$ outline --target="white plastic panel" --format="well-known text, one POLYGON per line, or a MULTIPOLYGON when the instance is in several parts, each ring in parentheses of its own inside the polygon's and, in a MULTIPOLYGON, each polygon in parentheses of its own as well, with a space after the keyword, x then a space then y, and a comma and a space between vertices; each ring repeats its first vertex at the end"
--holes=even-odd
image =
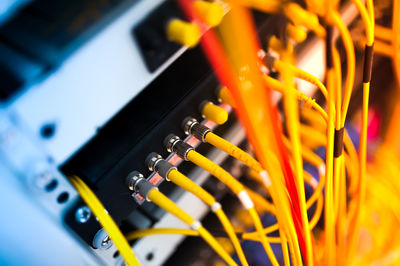
POLYGON ((160 4, 163 0, 154 0, 152 1, 141 1, 135 4, 121 16, 78 50, 62 64, 56 72, 40 83, 30 88, 13 102, 10 107, 27 125, 32 132, 39 136, 41 126, 46 123, 55 123, 56 129, 54 137, 43 141, 45 146, 57 164, 62 163, 95 134, 97 129, 103 125, 116 113, 156 77, 186 49, 182 48, 153 74, 148 72, 132 34, 133 27, 147 14, 155 7, 160 4))

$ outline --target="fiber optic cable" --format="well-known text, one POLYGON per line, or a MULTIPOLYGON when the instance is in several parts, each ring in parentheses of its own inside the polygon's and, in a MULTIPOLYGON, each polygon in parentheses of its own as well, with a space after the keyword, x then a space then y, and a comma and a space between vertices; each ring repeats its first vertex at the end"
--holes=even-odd
POLYGON ((324 118, 325 119, 327 119, 327 115, 326 113, 321 106, 317 104, 313 98, 307 96, 302 92, 298 90, 297 90, 293 87, 287 87, 279 81, 269 76, 265 75, 264 78, 265 84, 271 88, 271 89, 279 92, 283 94, 289 89, 289 93, 293 94, 299 100, 304 101, 305 104, 310 106, 319 112, 324 118))
MULTIPOLYGON (((260 123, 248 115, 252 109, 265 110, 264 105, 270 101, 264 101, 268 95, 263 92, 264 96, 260 94, 262 86, 255 76, 249 77, 255 84, 254 89, 258 88, 258 91, 254 90, 245 91, 240 89, 233 73, 231 70, 236 69, 241 69, 238 63, 231 69, 224 55, 224 51, 222 51, 214 34, 209 34, 204 34, 202 42, 205 46, 208 56, 211 61, 218 76, 222 78, 221 83, 224 84, 231 90, 238 108, 239 117, 246 126, 249 138, 259 157, 261 162, 267 166, 266 168, 272 168, 270 161, 265 159, 266 157, 271 158, 266 148, 272 144, 265 143, 270 139, 275 139, 277 135, 272 138, 265 138, 265 134, 270 130, 260 130, 267 125, 273 125, 275 134, 280 131, 275 128, 274 122, 260 123), (244 97, 243 93, 248 93, 250 97, 244 97), (242 102, 244 98, 253 101, 242 102), (262 132, 263 137, 259 136, 258 132, 262 132), (262 106, 257 103, 262 101, 262 106)), ((236 55, 239 60, 243 51, 246 53, 247 65, 249 56, 256 55, 256 41, 254 35, 249 35, 249 38, 243 38, 243 33, 248 33, 253 32, 249 23, 244 12, 238 7, 237 7, 230 2, 231 6, 230 16, 243 16, 239 19, 235 20, 231 20, 225 17, 224 21, 234 22, 237 21, 233 29, 241 34, 239 41, 229 42, 236 45, 232 51, 233 53, 227 52, 231 55, 236 55)), ((280 205, 282 210, 288 219, 282 218, 283 216, 278 215, 278 220, 281 223, 286 223, 285 230, 290 230, 293 221, 288 218, 292 216, 286 211, 290 209, 290 205, 286 195, 280 194, 285 190, 279 189, 278 194, 273 201, 280 205)), ((297 250, 298 244, 297 240, 297 235, 292 233, 288 238, 289 246, 292 251, 297 250)), ((275 173, 271 179, 274 187, 282 187, 278 179, 279 173, 275 173)), ((280 161, 285 167, 286 173, 290 173, 290 168, 284 165, 286 160, 280 161)), ((299 253, 291 253, 295 255, 294 260, 301 261, 299 253)), ((292 179, 285 174, 284 178, 288 180, 287 182, 290 187, 292 179)), ((284 150, 279 148, 280 155, 279 160, 284 156, 284 150)), ((231 30, 229 36, 222 34, 223 39, 233 37, 231 30)), ((255 64, 251 64, 250 71, 257 69, 256 66, 256 60, 255 64)), ((184 8, 190 16, 190 12, 186 6, 184 8)), ((273 147, 275 142, 272 142, 273 151, 277 147, 273 147)), ((293 196, 296 191, 290 190, 293 196)), ((262 118, 268 118, 268 115, 262 118)), ((223 22, 221 26, 225 26, 223 22)))
POLYGON ((326 43, 327 81, 328 96, 327 105, 328 113, 327 136, 326 163, 325 192, 324 215, 325 226, 324 226, 325 241, 324 264, 327 265, 333 265, 336 257, 335 223, 334 211, 333 178, 333 168, 334 146, 334 127, 335 113, 334 104, 335 74, 333 66, 332 49, 332 28, 328 26, 326 43))
MULTIPOLYGON (((281 132, 275 125, 275 121, 267 122, 270 116, 274 116, 276 111, 267 105, 265 109, 265 104, 270 102, 267 98, 270 96, 266 92, 258 73, 254 71, 258 68, 257 59, 253 57, 254 61, 250 65, 249 72, 242 72, 243 76, 243 80, 250 80, 254 86, 248 90, 235 90, 240 87, 233 88, 227 85, 227 87, 231 90, 238 108, 239 116, 246 126, 249 138, 262 162, 264 155, 261 154, 269 147, 279 152, 285 179, 290 191, 291 195, 296 195, 296 191, 293 186, 293 179, 290 167, 286 164, 285 151, 280 141, 280 136, 281 132), (264 110, 265 114, 262 116, 265 121, 261 123, 256 117, 248 115, 254 113, 252 110, 264 110), (273 128, 271 137, 265 136, 270 130, 270 124, 273 128), (245 111, 246 115, 241 117, 241 110, 245 111), (241 99, 247 99, 246 103, 241 99), (271 142, 274 138, 277 142, 271 142), (265 125, 269 125, 267 129, 265 125), (259 135, 262 131, 262 136, 259 135)), ((228 2, 231 4, 231 10, 224 20, 220 27, 223 41, 239 75, 243 66, 248 66, 249 59, 249 55, 255 57, 256 53, 259 49, 256 45, 253 35, 248 38, 243 38, 243 33, 253 32, 253 26, 248 23, 248 14, 232 2, 228 2), (238 51, 237 44, 243 44, 238 51), (231 29, 225 28, 229 25, 232 25, 231 29), (237 19, 230 19, 237 16, 237 19), (247 60, 243 61, 244 57, 247 60)), ((292 247, 297 244, 297 236, 292 235, 288 240, 292 247)), ((290 208, 289 201, 283 198, 282 204, 282 208, 290 208)), ((278 214, 278 221, 292 223, 290 219, 279 218, 278 214)), ((269 164, 265 159, 264 163, 269 164)))
POLYGON ((385 41, 392 42, 392 29, 384 27, 379 25, 375 25, 375 29, 374 30, 375 34, 375 38, 378 39, 385 41))
POLYGON ((163 177, 172 182, 178 186, 193 194, 199 198, 205 203, 211 207, 211 209, 216 215, 222 224, 234 247, 242 264, 244 265, 248 265, 246 259, 239 241, 235 233, 232 225, 220 205, 211 194, 195 183, 180 172, 175 167, 165 160, 159 155, 155 153, 151 153, 146 160, 146 164, 151 171, 155 171, 163 177))
MULTIPOLYGON (((261 166, 259 162, 250 155, 238 147, 215 134, 211 130, 205 126, 198 123, 196 119, 189 117, 184 120, 184 130, 186 134, 191 135, 204 142, 206 142, 214 146, 223 151, 242 162, 250 168, 256 172, 259 179, 263 184, 271 182, 269 181, 263 182, 260 176, 262 176, 264 171, 261 166)), ((266 190, 270 188, 266 186, 266 190)), ((315 157, 312 158, 315 160, 315 157)), ((270 209, 270 207, 267 208, 270 209)))
POLYGON ((187 135, 191 134, 198 139, 204 142, 207 142, 220 149, 237 159, 241 161, 246 165, 253 169, 258 173, 260 173, 264 171, 259 163, 251 156, 239 148, 220 137, 211 132, 210 129, 202 125, 192 118, 187 118, 184 122, 184 130, 187 135))
POLYGON ((90 209, 97 218, 99 222, 107 233, 128 265, 140 265, 128 242, 127 241, 112 218, 98 199, 95 195, 90 189, 79 177, 75 176, 70 176, 69 179, 72 184, 90 209))
MULTIPOLYGON (((255 35, 249 35, 243 36, 244 33, 254 32, 254 27, 249 19, 249 14, 230 0, 231 9, 220 26, 222 39, 229 57, 233 63, 234 68, 243 81, 249 80, 254 86, 250 87, 246 90, 241 87, 239 80, 235 80, 239 86, 232 87, 223 82, 231 91, 234 97, 240 119, 245 126, 248 137, 254 148, 262 164, 267 168, 271 168, 266 158, 268 150, 272 150, 277 152, 279 161, 282 167, 276 168, 282 170, 291 197, 296 195, 296 191, 294 187, 293 174, 286 162, 287 155, 280 139, 281 131, 276 125, 277 118, 276 109, 270 105, 269 96, 268 92, 262 84, 262 80, 257 70, 259 66, 256 54, 259 49, 255 35), (261 110, 264 115, 256 117, 249 115, 256 112, 260 113, 261 110), (250 70, 243 73, 242 69, 250 70), (271 133, 271 124, 273 129, 271 133)), ((292 235, 287 238, 292 251, 297 249, 298 239, 303 239, 301 235, 297 239, 297 235, 292 235)), ((281 209, 284 208, 292 210, 288 199, 280 197, 275 198, 273 202, 282 201, 277 204, 282 203, 281 209)), ((294 221, 288 218, 284 218, 278 215, 278 222, 290 224, 294 221)), ((280 186, 279 181, 273 178, 272 182, 273 186, 280 186)), ((299 262, 300 255, 296 253, 296 258, 299 262)), ((287 226, 285 230, 289 229, 287 226)))
POLYGON ((324 95, 325 99, 327 99, 327 92, 326 88, 322 82, 316 77, 305 71, 289 63, 283 64, 281 60, 275 60, 273 66, 276 70, 280 72, 285 71, 285 68, 290 68, 290 69, 296 77, 308 82, 314 85, 318 88, 319 88, 323 95, 324 95))
POLYGON ((254 191, 249 188, 245 187, 246 191, 249 195, 253 202, 255 206, 256 210, 262 213, 267 212, 274 215, 276 214, 275 206, 268 201, 263 197, 254 191))
MULTIPOLYGON (((131 232, 126 235, 126 240, 130 241, 151 235, 166 234, 179 234, 189 236, 200 236, 198 232, 192 229, 165 228, 151 228, 149 229, 144 229, 136 230, 131 232)), ((317 207, 314 215, 310 221, 311 228, 315 227, 318 221, 320 215, 322 211, 323 201, 321 197, 317 204, 317 207)), ((257 232, 241 233, 235 232, 239 238, 245 240, 260 241, 259 237, 257 232)), ((278 230, 277 224, 276 224, 263 229, 263 233, 266 235, 278 230)), ((279 237, 267 237, 270 243, 280 243, 279 237)))
POLYGON ((341 124, 344 128, 344 123, 346 119, 347 112, 352 91, 354 83, 355 69, 355 57, 354 46, 349 32, 346 26, 342 20, 340 16, 336 11, 332 11, 329 15, 330 19, 331 19, 333 24, 338 30, 343 42, 346 54, 347 62, 347 73, 345 81, 344 90, 341 113, 341 124))
POLYGON ((400 124, 398 122, 398 118, 400 115, 399 93, 400 83, 400 20, 400 0, 393 0, 392 23, 392 35, 391 39, 392 41, 393 51, 392 62, 397 84, 397 95, 395 108, 393 112, 389 123, 390 127, 387 131, 384 144, 385 149, 392 150, 397 154, 399 147, 399 140, 398 133, 400 128, 400 124))
POLYGON ((278 265, 276 258, 265 236, 261 232, 263 228, 260 220, 255 210, 254 205, 246 191, 243 185, 218 165, 214 163, 205 157, 196 152, 191 146, 181 140, 176 136, 168 136, 164 142, 166 147, 169 152, 174 152, 184 160, 188 160, 207 171, 211 174, 216 177, 229 188, 235 193, 244 207, 248 212, 253 221, 254 225, 256 229, 259 233, 262 240, 263 246, 270 260, 273 265, 278 265))
POLYGON ((364 61, 363 84, 363 90, 362 113, 360 133, 359 156, 359 184, 357 207, 358 205, 357 212, 358 212, 355 216, 355 220, 353 224, 352 232, 350 240, 349 259, 353 258, 353 254, 360 230, 360 218, 359 207, 361 209, 365 200, 366 182, 365 180, 366 176, 366 164, 367 142, 368 105, 369 99, 369 94, 371 77, 373 56, 374 32, 374 18, 373 3, 369 0, 367 1, 368 11, 366 10, 364 5, 358 0, 354 0, 355 5, 360 13, 365 29, 367 41, 365 48, 364 61))
MULTIPOLYGON (((301 152, 301 144, 299 132, 299 125, 298 102, 296 98, 287 88, 283 94, 284 111, 286 120, 286 125, 288 129, 289 138, 292 145, 292 157, 294 162, 295 176, 294 174, 296 187, 298 194, 298 198, 302 228, 305 238, 306 253, 304 259, 308 265, 314 265, 314 263, 311 231, 310 231, 305 199, 304 181, 303 174, 303 166, 301 152)), ((282 72, 280 72, 284 86, 290 89, 293 85, 293 74, 289 68, 282 72)), ((290 64, 291 53, 285 52, 281 54, 282 64, 290 64)))
POLYGON ((136 171, 134 171, 129 174, 127 178, 127 182, 129 189, 134 191, 140 194, 144 198, 152 202, 158 206, 179 219, 183 222, 190 226, 194 230, 198 232, 198 233, 211 248, 229 265, 237 265, 226 251, 222 247, 218 242, 202 225, 199 221, 197 221, 189 215, 162 193, 148 181, 144 179, 142 175, 136 171))

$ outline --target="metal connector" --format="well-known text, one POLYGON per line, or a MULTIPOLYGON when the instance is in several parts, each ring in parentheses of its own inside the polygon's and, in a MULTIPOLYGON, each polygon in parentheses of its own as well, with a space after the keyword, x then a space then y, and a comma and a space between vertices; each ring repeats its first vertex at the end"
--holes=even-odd
POLYGON ((154 152, 152 152, 146 157, 145 162, 146 165, 150 171, 155 171, 155 165, 157 164, 158 160, 162 159, 161 155, 158 154, 154 152))
POLYGON ((192 133, 191 134, 191 129, 194 124, 198 123, 198 122, 195 118, 191 117, 188 117, 183 120, 182 127, 186 135, 191 135, 192 133))
POLYGON ((176 153, 178 156, 185 160, 188 160, 187 157, 188 152, 195 149, 192 146, 184 142, 177 136, 171 134, 164 140, 164 144, 168 151, 176 153))
POLYGON ((176 170, 177 168, 167 161, 162 158, 159 154, 155 153, 151 153, 147 158, 146 160, 146 164, 151 171, 155 171, 161 176, 167 180, 169 180, 168 177, 169 172, 174 169, 176 170))
POLYGON ((179 137, 175 135, 171 134, 170 134, 165 138, 164 143, 164 145, 166 148, 168 152, 174 152, 173 149, 174 146, 176 142, 181 141, 179 137))
POLYGON ((137 171, 132 171, 134 172, 129 173, 126 180, 129 190, 130 190, 139 194, 147 200, 148 200, 148 196, 149 192, 153 189, 158 189, 151 184, 151 183, 146 180, 142 174, 137 171))
POLYGON ((191 117, 189 117, 184 120, 184 125, 183 127, 185 134, 190 135, 192 135, 199 140, 203 142, 206 142, 205 137, 207 134, 207 133, 211 132, 211 129, 201 124, 195 119, 191 117))

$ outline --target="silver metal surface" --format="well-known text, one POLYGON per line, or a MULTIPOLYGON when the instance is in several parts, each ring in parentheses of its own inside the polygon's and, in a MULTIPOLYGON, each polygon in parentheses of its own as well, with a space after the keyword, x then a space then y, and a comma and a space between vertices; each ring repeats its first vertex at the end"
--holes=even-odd
POLYGON ((83 207, 78 208, 75 213, 75 218, 77 222, 81 223, 85 223, 90 219, 92 214, 90 209, 86 206, 81 206, 83 207))

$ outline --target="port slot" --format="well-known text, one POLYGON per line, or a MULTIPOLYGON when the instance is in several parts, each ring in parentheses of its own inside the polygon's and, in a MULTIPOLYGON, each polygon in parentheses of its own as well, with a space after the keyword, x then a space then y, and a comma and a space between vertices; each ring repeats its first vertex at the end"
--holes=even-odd
MULTIPOLYGON (((97 135, 60 168, 66 174, 72 173, 81 177, 92 189, 102 202, 113 218, 119 223, 126 219, 138 206, 127 188, 125 181, 127 174, 134 170, 141 172, 147 178, 151 173, 145 164, 145 159, 150 152, 157 152, 166 158, 169 154, 163 146, 163 140, 170 133, 176 134, 183 139, 186 136, 181 125, 183 120, 188 116, 192 116, 199 120, 203 120, 197 106, 206 99, 217 103, 216 90, 218 84, 216 79, 211 73, 210 68, 200 50, 197 48, 186 52, 154 81, 130 102, 103 127, 99 129, 97 135), (195 61, 195 69, 190 68, 195 61)), ((77 202, 66 215, 65 219, 66 223, 85 239, 90 244, 90 238, 100 229, 92 223, 82 224, 74 220, 74 213, 83 203, 77 202)), ((163 193, 169 196, 174 194, 176 186, 164 181, 160 189, 163 193)), ((156 215, 151 218, 155 220, 160 217, 156 215)), ((142 210, 147 214, 147 210, 142 210)))

